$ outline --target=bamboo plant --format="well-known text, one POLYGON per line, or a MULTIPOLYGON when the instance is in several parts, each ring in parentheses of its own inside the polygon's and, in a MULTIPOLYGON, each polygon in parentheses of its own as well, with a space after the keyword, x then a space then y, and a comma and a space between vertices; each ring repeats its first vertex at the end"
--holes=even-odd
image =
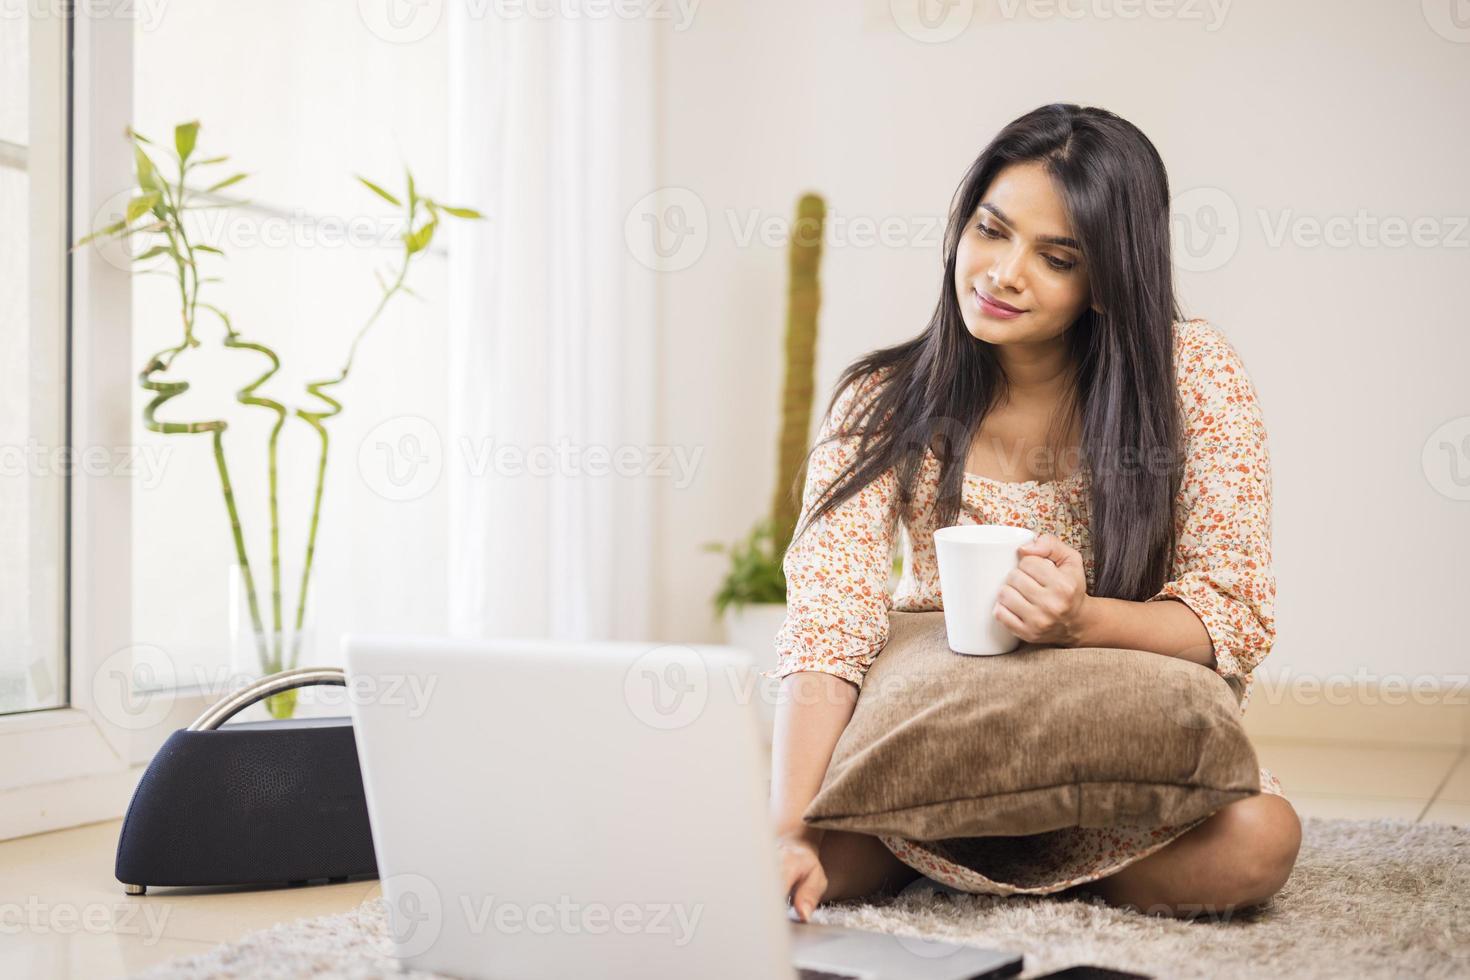
POLYGON ((729 605, 738 609, 748 603, 785 603, 786 585, 782 563, 799 517, 799 488, 804 481, 804 465, 810 428, 815 380, 815 355, 821 295, 819 277, 826 212, 825 201, 818 195, 809 192, 800 198, 789 243, 787 307, 784 348, 785 352, 776 484, 769 514, 757 523, 745 540, 727 546, 718 542, 707 543, 704 550, 728 553, 731 565, 714 599, 716 614, 722 616, 729 605))
MULTIPOLYGON (((325 391, 348 380, 359 345, 395 294, 414 295, 405 282, 411 262, 430 245, 442 216, 479 220, 483 216, 473 209, 446 205, 417 192, 411 172, 405 171, 406 197, 402 200, 366 178, 356 178, 377 196, 403 210, 402 254, 391 282, 375 271, 381 295, 371 314, 357 330, 341 369, 332 377, 307 383, 307 395, 320 405, 292 410, 281 402, 256 392, 280 370, 281 359, 269 346, 245 338, 222 308, 199 300, 202 287, 221 278, 200 275, 199 262, 205 256, 225 257, 222 249, 193 240, 186 225, 185 213, 227 205, 211 201, 212 196, 248 177, 240 172, 197 188, 197 172, 225 162, 228 156, 195 157, 200 122, 192 121, 176 125, 172 149, 162 151, 130 126, 125 133, 133 144, 136 184, 122 219, 87 234, 72 247, 73 251, 94 240, 142 236, 151 244, 132 258, 136 264, 162 259, 162 267, 142 267, 137 274, 166 275, 178 284, 181 334, 177 343, 147 358, 138 383, 154 395, 142 411, 145 429, 165 435, 209 433, 234 549, 241 572, 258 660, 264 674, 297 667, 324 491, 329 445, 326 423, 342 411, 342 404, 325 391), (270 628, 265 625, 227 459, 225 434, 230 426, 225 418, 163 422, 156 417, 161 406, 189 389, 189 382, 165 378, 180 353, 199 346, 198 311, 214 314, 224 330, 222 346, 263 356, 270 366, 235 394, 237 401, 275 415, 266 446, 271 587, 270 628), (312 427, 320 438, 315 485, 289 651, 284 623, 280 542, 278 460, 280 434, 292 413, 312 427), (154 155, 171 155, 174 173, 165 177, 154 155)), ((270 697, 266 707, 275 718, 294 714, 296 690, 270 697)))

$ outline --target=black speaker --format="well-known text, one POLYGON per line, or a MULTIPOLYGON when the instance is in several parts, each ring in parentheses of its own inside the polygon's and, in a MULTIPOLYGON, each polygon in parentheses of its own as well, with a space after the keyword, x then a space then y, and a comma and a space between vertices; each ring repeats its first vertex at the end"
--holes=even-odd
POLYGON ((219 701, 187 728, 174 732, 151 760, 132 797, 118 842, 115 872, 129 894, 143 894, 148 886, 295 883, 378 873, 351 719, 347 717, 278 720, 222 725, 229 717, 272 694, 312 684, 344 685, 346 677, 341 669, 307 667, 271 675, 219 701))

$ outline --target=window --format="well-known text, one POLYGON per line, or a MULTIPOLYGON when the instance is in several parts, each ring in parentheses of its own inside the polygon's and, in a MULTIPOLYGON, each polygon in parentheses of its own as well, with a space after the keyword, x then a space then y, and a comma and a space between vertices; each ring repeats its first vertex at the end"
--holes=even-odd
POLYGON ((0 454, 0 674, 0 715, 56 708, 68 704, 65 615, 67 474, 77 457, 69 450, 66 430, 68 381, 65 282, 66 181, 59 137, 65 124, 64 73, 67 34, 60 19, 0 16, 0 271, 0 454))

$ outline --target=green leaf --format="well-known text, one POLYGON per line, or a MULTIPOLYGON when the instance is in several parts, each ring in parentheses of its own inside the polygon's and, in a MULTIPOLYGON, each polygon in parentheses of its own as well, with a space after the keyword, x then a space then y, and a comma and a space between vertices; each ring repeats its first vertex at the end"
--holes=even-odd
POLYGON ((357 174, 358 180, 375 193, 390 203, 397 207, 402 207, 401 202, 394 196, 376 184, 357 174))
POLYGON ((175 146, 181 163, 187 160, 195 148, 199 126, 198 120, 177 125, 174 132, 175 146))
POLYGON ((129 126, 125 128, 125 133, 128 137, 136 140, 142 143, 151 145, 152 142, 129 126))
POLYGON ((483 219, 484 215, 474 209, 445 205, 440 205, 445 212, 456 217, 470 219, 483 219))
POLYGON ((216 306, 206 303, 199 303, 200 307, 215 313, 224 323, 227 329, 233 333, 233 328, 229 316, 222 310, 216 306))
POLYGON ((206 188, 204 193, 211 193, 232 185, 246 178, 249 175, 245 173, 237 173, 206 188))
POLYGON ((159 190, 159 183, 157 172, 151 160, 141 147, 135 146, 135 164, 139 186, 145 190, 159 190))
POLYGON ((416 231, 404 234, 404 240, 407 246, 407 252, 411 255, 420 251, 427 247, 432 239, 437 222, 429 221, 416 231))
POLYGON ((407 183, 408 197, 411 204, 417 201, 418 197, 415 190, 415 186, 413 177, 410 171, 405 166, 405 171, 407 183))
POLYGON ((150 212, 158 202, 161 196, 158 191, 152 191, 148 193, 134 198, 129 201, 126 210, 125 224, 130 224, 141 216, 150 212))
POLYGON ((127 223, 126 221, 118 221, 86 235, 79 239, 73 247, 73 249, 78 248, 85 244, 98 238, 110 236, 124 229, 127 223))
POLYGON ((157 256, 161 254, 172 253, 173 251, 172 247, 167 245, 158 245, 137 256, 134 257, 133 261, 143 261, 157 256))
POLYGON ((202 166, 216 164, 227 161, 230 157, 227 155, 221 155, 196 161, 195 166, 202 166))
POLYGON ((196 251, 200 251, 223 256, 226 254, 223 251, 215 247, 205 244, 197 244, 192 247, 196 251))

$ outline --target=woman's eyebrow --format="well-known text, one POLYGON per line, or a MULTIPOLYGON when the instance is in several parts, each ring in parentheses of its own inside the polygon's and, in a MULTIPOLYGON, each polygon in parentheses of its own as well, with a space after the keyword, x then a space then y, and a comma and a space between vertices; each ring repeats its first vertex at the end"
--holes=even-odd
MULTIPOLYGON (((1079 242, 1074 238, 1063 236, 1040 235, 1035 237, 1036 242, 1057 245, 1081 251, 1079 242)), ((999 207, 985 201, 978 206, 989 211, 1006 224, 1015 227, 1011 221, 999 207)))

